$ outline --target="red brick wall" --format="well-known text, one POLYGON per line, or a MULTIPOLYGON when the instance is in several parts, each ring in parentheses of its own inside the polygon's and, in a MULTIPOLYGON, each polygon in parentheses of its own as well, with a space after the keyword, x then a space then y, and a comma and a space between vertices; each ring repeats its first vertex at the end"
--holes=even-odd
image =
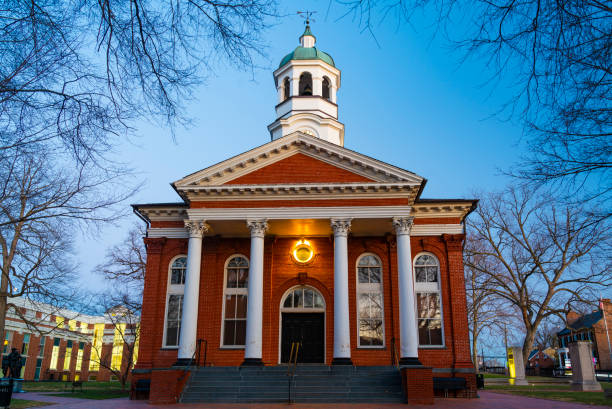
POLYGON ((291 156, 232 180, 225 184, 278 184, 301 183, 315 183, 366 182, 374 182, 374 180, 370 179, 300 153, 297 153, 291 156))
MULTIPOLYGON (((391 235, 385 237, 349 238, 349 305, 352 354, 354 365, 388 365, 392 363, 391 338, 399 339, 399 319, 397 281, 398 276, 395 237, 391 235), (375 253, 383 262, 385 323, 385 347, 380 349, 357 348, 356 295, 356 259, 364 252, 375 253)), ((296 265, 289 254, 297 238, 279 238, 267 237, 265 241, 264 265, 263 360, 268 365, 277 364, 279 359, 280 302, 283 295, 292 286, 303 284, 317 288, 326 299, 326 362, 331 363, 333 346, 333 237, 309 238, 315 250, 315 259, 307 265, 296 265)), ((423 251, 432 252, 440 262, 441 285, 445 346, 441 348, 419 348, 419 358, 423 364, 437 368, 471 368, 461 246, 462 235, 443 237, 411 237, 412 257, 423 251)), ((237 366, 244 360, 244 349, 221 349, 221 330, 224 265, 230 255, 239 253, 249 257, 250 239, 225 239, 205 236, 203 243, 197 337, 208 340, 207 362, 216 366, 237 366)), ((187 239, 146 239, 149 252, 144 293, 139 360, 136 368, 159 368, 171 366, 177 359, 177 349, 162 349, 162 340, 169 264, 172 258, 187 251, 187 239)))

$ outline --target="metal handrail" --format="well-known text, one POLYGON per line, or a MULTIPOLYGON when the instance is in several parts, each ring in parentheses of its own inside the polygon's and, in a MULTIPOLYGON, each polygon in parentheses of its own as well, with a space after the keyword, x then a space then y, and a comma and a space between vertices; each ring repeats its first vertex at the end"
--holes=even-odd
POLYGON ((392 365, 396 367, 399 367, 399 357, 397 351, 397 347, 396 340, 393 336, 393 338, 391 338, 391 343, 392 355, 391 359, 392 361, 392 365))
POLYGON ((292 342, 291 348, 287 371, 288 381, 288 405, 293 403, 291 396, 291 387, 295 373, 296 369, 299 350, 300 346, 301 346, 301 342, 292 342))

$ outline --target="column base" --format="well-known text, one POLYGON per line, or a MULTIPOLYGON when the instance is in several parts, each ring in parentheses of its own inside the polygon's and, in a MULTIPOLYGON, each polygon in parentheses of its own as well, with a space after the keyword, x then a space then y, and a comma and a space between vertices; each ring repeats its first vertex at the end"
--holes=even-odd
POLYGON ((351 358, 333 358, 331 365, 353 365, 351 358))
POLYGON ((264 366, 264 364, 261 358, 245 358, 241 366, 264 366))
POLYGON ((399 361, 399 365, 402 366, 423 366, 423 365, 419 360, 417 357, 401 357, 399 361))
POLYGON ((171 366, 178 366, 182 367, 189 366, 192 364, 193 360, 190 358, 178 358, 177 361, 171 366))

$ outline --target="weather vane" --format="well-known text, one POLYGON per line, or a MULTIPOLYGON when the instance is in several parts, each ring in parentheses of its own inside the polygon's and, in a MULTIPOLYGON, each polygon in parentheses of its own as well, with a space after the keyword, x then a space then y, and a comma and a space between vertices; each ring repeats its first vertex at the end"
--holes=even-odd
POLYGON ((311 16, 317 11, 310 11, 306 10, 308 11, 297 11, 297 15, 298 14, 303 18, 305 18, 305 24, 308 25, 309 25, 310 21, 316 21, 313 19, 311 19, 311 16))

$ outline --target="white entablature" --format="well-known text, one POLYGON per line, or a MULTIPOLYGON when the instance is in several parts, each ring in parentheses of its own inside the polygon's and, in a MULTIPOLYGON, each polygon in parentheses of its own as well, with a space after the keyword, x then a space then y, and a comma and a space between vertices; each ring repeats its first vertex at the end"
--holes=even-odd
POLYGON ((336 67, 331 56, 315 47, 316 40, 307 24, 304 34, 300 38, 300 45, 292 52, 283 58, 277 70, 273 73, 278 95, 278 103, 276 107, 277 119, 267 127, 273 140, 277 139, 297 131, 302 132, 341 146, 344 146, 344 125, 338 121, 337 91, 340 87, 340 72, 336 67))

